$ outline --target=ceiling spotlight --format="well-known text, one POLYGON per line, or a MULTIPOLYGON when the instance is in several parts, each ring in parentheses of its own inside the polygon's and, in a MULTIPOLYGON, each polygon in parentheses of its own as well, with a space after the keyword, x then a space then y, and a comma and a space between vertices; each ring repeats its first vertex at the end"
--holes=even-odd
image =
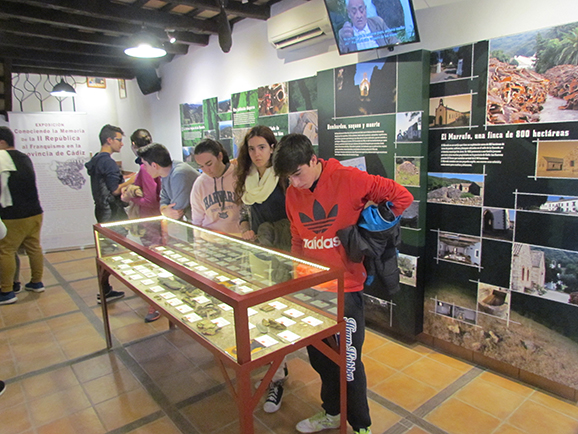
POLYGON ((51 93, 52 96, 61 97, 65 97, 76 96, 76 93, 74 88, 63 80, 61 78, 61 82, 55 85, 52 90, 51 93))
POLYGON ((166 54, 166 50, 162 46, 159 40, 153 35, 144 31, 142 31, 130 38, 129 46, 123 51, 128 55, 132 57, 145 58, 156 58, 164 56, 166 54))
POLYGON ((171 44, 173 44, 175 43, 177 39, 176 38, 173 34, 174 30, 170 29, 171 30, 166 30, 166 34, 168 39, 171 44))

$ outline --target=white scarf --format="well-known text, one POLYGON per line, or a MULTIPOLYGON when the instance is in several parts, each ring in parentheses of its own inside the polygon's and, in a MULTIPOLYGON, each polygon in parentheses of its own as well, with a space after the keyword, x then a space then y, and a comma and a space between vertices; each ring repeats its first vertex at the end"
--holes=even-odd
POLYGON ((256 166, 252 164, 246 179, 245 182, 245 191, 242 197, 243 203, 247 205, 252 205, 255 203, 262 203, 269 197, 276 187, 278 182, 278 177, 275 175, 272 167, 268 167, 261 178, 259 178, 259 174, 256 166))
POLYGON ((4 208, 9 207, 13 205, 11 194, 8 185, 8 180, 12 171, 16 171, 16 168, 12 159, 9 153, 5 150, 0 150, 0 205, 4 208))

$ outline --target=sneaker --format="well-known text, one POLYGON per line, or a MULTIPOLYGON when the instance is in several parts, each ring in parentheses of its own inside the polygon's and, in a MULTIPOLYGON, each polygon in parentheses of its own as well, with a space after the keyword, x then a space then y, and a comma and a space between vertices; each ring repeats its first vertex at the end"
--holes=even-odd
POLYGON ((303 420, 296 425, 297 432, 306 433, 312 433, 317 432, 328 429, 336 429, 340 427, 340 415, 330 415, 323 411, 307 419, 303 420))
POLYGON ((160 312, 156 311, 154 307, 152 306, 150 306, 147 314, 144 319, 145 323, 148 323, 153 322, 159 319, 161 315, 160 312))
POLYGON ((42 282, 38 282, 34 283, 32 282, 30 282, 25 285, 25 289, 28 291, 37 292, 35 293, 40 293, 45 291, 45 288, 42 282))
MULTIPOLYGON (((106 293, 105 296, 107 303, 124 297, 125 293, 121 291, 115 291, 111 289, 111 290, 106 293)), ((101 304, 100 294, 97 294, 97 304, 101 304)))
POLYGON ((281 383, 277 382, 275 383, 271 383, 268 394, 267 398, 264 404, 263 409, 266 413, 273 413, 280 409, 284 389, 281 383))
MULTIPOLYGON (((285 363, 283 367, 283 371, 284 375, 283 378, 279 379, 273 382, 275 383, 283 385, 284 383, 287 379, 289 374, 287 364, 285 363)), ((261 384, 262 380, 259 380, 255 382, 254 387, 255 389, 259 388, 260 384, 261 384)), ((272 387, 272 382, 269 387, 272 387)), ((278 373, 274 374, 277 375, 277 374, 278 373)), ((272 377, 275 378, 275 377, 276 376, 272 377)))
POLYGON ((16 293, 20 292, 21 290, 21 282, 13 282, 13 292, 16 293))
POLYGON ((354 434, 371 434, 371 430, 368 426, 368 428, 363 428, 358 430, 354 430, 354 434))
POLYGON ((0 292, 0 305, 4 305, 16 303, 17 299, 18 300, 16 296, 13 291, 9 291, 11 292, 0 292))
POLYGON ((0 381, 0 395, 1 395, 5 392, 6 388, 6 385, 4 381, 0 381))

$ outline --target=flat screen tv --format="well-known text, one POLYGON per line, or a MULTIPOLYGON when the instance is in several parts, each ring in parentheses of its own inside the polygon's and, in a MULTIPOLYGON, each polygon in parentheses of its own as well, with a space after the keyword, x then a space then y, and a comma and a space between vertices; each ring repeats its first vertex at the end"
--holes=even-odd
POLYGON ((344 54, 387 47, 392 50, 394 46, 409 43, 419 42, 419 37, 412 0, 324 0, 333 30, 340 54, 344 54))

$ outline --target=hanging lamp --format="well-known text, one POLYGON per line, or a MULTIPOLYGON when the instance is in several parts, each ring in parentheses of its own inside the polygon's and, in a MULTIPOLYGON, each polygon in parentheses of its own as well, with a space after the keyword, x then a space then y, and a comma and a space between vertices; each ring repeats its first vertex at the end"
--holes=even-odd
POLYGON ((166 51, 162 46, 159 40, 152 34, 143 30, 133 36, 129 40, 129 46, 123 51, 128 55, 132 57, 143 58, 158 58, 166 55, 166 51))
POLYGON ((64 79, 61 79, 61 82, 55 85, 50 93, 52 96, 61 97, 65 97, 76 96, 76 92, 74 88, 69 84, 64 81, 64 79))

